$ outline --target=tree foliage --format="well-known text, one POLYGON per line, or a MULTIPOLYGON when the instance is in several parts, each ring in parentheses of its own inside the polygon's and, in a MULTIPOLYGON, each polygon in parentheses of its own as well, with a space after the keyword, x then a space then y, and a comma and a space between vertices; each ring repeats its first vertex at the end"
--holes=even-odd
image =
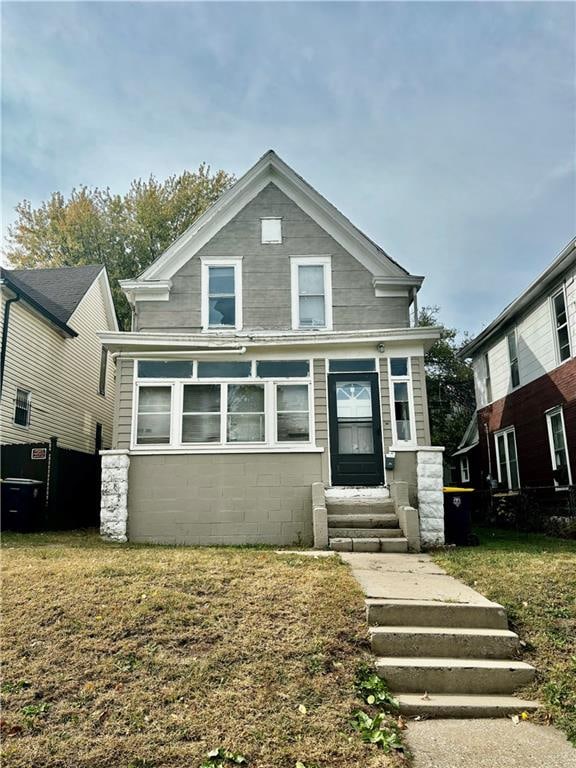
MULTIPOLYGON (((432 443, 445 446, 445 455, 448 459, 456 449, 475 410, 475 400, 473 370, 468 363, 457 358, 456 354, 462 345, 458 338, 460 333, 455 329, 444 328, 440 337, 425 356, 426 378, 432 443)), ((419 314, 419 323, 423 326, 438 326, 439 306, 423 307, 419 314)))
POLYGON ((14 268, 77 266, 98 263, 106 265, 121 327, 129 328, 130 311, 126 300, 118 284, 118 280, 135 277, 145 269, 204 211, 233 183, 234 177, 221 170, 212 174, 209 165, 201 164, 197 171, 173 175, 162 182, 151 175, 148 180, 134 179, 125 195, 115 194, 109 190, 83 186, 73 189, 68 198, 58 191, 35 208, 26 199, 16 206, 17 221, 9 228, 6 256, 14 268))

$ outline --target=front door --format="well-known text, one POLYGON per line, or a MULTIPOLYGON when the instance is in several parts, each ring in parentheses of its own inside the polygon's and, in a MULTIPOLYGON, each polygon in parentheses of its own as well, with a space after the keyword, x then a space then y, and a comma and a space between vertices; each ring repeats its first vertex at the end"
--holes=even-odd
POLYGON ((328 374, 328 388, 332 485, 360 485, 373 486, 383 484, 384 480, 380 416, 378 378, 376 373, 346 374, 328 374))

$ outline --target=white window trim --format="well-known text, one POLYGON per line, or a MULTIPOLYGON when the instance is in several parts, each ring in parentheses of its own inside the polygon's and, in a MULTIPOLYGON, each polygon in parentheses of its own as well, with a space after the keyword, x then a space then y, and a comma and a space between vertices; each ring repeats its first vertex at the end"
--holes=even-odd
POLYGON ((331 256, 292 256, 290 260, 291 262, 291 303, 292 329, 300 331, 309 332, 317 330, 333 330, 332 285, 331 256), (299 285, 298 272, 300 266, 322 266, 324 271, 325 326, 301 327, 299 315, 299 285))
POLYGON ((406 355, 391 355, 386 361, 388 373, 389 391, 390 418, 393 440, 393 446, 413 446, 417 445, 417 441, 415 417, 415 411, 413 395, 411 357, 406 355), (402 440, 398 439, 395 412, 395 406, 394 383, 407 383, 408 394, 409 412, 410 430, 411 436, 410 440, 402 440), (407 358, 407 374, 403 376, 393 376, 391 370, 391 364, 390 362, 392 358, 407 358))
POLYGON ((138 378, 137 373, 139 360, 135 360, 135 374, 133 384, 133 397, 131 443, 130 450, 136 454, 142 453, 153 454, 176 453, 204 454, 243 453, 296 453, 323 452, 324 448, 318 448, 315 443, 315 431, 313 377, 313 360, 305 358, 309 363, 309 377, 256 378, 256 360, 251 360, 252 368, 250 377, 224 379, 220 378, 198 378, 197 360, 193 366, 193 376, 181 379, 163 378, 138 378), (182 443, 182 430, 183 388, 187 384, 217 384, 221 386, 221 443, 182 443), (227 421, 227 387, 231 384, 259 384, 264 387, 265 409, 265 442, 236 442, 225 443, 225 432, 227 421), (145 386, 171 386, 170 443, 154 444, 138 444, 137 439, 137 429, 139 388, 145 386), (277 441, 276 388, 278 384, 306 385, 308 390, 309 441, 277 441))
POLYGON ((465 455, 460 457, 460 465, 461 483, 470 483, 470 472, 469 459, 467 455, 465 455))
POLYGON ((493 401, 492 382, 489 352, 487 351, 482 355, 483 379, 484 399, 486 405, 493 401))
POLYGON ((552 330, 554 337, 554 343, 556 363, 559 366, 568 361, 573 357, 574 351, 574 347, 572 339, 567 297, 565 285, 563 285, 552 293, 549 300, 552 326, 552 330), (566 323, 569 346, 569 356, 565 360, 561 360, 560 355, 560 346, 559 342, 555 308, 554 304, 554 300, 559 294, 563 294, 566 316, 566 323))
POLYGON ((282 244, 283 240, 283 222, 282 217, 260 217, 261 226, 261 244, 282 244), (280 240, 268 240, 264 239, 264 236, 262 222, 265 221, 280 221, 280 240))
POLYGON ((14 406, 12 416, 12 422, 15 427, 22 430, 29 430, 31 423, 31 411, 32 395, 32 391, 27 388, 23 386, 17 385, 15 390, 14 401, 14 406), (16 412, 17 396, 18 390, 22 391, 27 393, 27 422, 25 425, 16 423, 16 412))
POLYGON ((510 433, 512 433, 514 438, 514 443, 516 455, 516 459, 518 479, 518 488, 512 488, 511 481, 511 476, 509 455, 507 438, 504 442, 506 469, 506 480, 509 492, 515 492, 519 490, 521 486, 520 470, 517 443, 514 426, 497 431, 494 433, 494 437, 496 456, 496 462, 498 479, 499 483, 503 482, 501 474, 500 457, 498 441, 498 436, 505 436, 510 433))
MULTIPOLYGON (((568 485, 572 486, 572 474, 570 460, 570 455, 568 447, 563 410, 562 406, 558 406, 546 411, 547 430, 552 467, 554 471, 558 469, 556 461, 554 446, 551 420, 553 416, 559 414, 561 418, 562 429, 567 460, 568 478, 568 485)), ((556 481, 554 481, 555 485, 559 488, 566 487, 561 485, 556 481)))
POLYGON ((227 331, 242 330, 243 322, 242 310, 243 306, 242 281, 242 256, 236 256, 232 257, 201 257, 201 322, 203 331, 207 332, 218 333, 227 331), (209 326, 209 267, 234 267, 235 305, 235 326, 209 326))

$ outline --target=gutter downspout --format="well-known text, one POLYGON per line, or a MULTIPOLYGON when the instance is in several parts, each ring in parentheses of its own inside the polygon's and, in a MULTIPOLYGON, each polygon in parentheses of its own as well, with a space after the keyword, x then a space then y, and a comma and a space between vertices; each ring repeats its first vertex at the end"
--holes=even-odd
POLYGON ((20 294, 14 292, 15 296, 6 300, 4 310, 3 326, 0 356, 0 394, 2 391, 7 347, 8 331, 10 311, 11 304, 20 300, 20 294))

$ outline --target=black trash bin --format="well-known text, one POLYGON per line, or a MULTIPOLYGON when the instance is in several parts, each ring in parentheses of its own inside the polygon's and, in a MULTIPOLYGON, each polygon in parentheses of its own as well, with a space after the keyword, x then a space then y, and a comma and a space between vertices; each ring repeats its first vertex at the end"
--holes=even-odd
POLYGON ((474 488, 444 487, 444 513, 445 543, 463 546, 470 546, 479 544, 477 538, 472 532, 472 514, 471 505, 474 488))
POLYGON ((43 490, 44 482, 27 478, 6 478, 1 481, 1 500, 2 504, 1 517, 1 524, 2 530, 22 531, 30 531, 37 530, 42 527, 42 515, 44 496, 43 490))

